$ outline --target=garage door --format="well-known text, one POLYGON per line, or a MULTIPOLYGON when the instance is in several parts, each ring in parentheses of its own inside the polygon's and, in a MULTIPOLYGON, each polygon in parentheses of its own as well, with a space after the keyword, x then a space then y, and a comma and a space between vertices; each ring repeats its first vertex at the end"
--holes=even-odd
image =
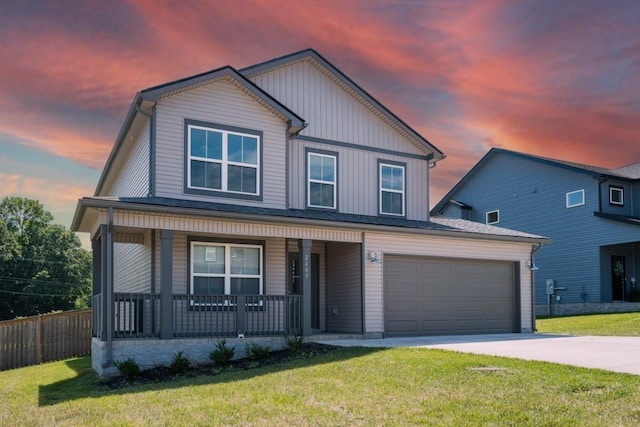
POLYGON ((386 336, 432 335, 459 334, 502 333, 514 332, 516 328, 516 304, 514 263, 510 262, 422 257, 384 256, 384 319, 386 336))

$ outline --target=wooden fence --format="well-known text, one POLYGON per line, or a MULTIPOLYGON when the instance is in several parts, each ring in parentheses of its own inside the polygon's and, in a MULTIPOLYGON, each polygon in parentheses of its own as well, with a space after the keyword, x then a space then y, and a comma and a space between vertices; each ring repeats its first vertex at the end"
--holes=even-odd
POLYGON ((0 371, 15 368, 74 357, 89 355, 91 348, 91 309, 86 309, 36 316, 20 319, 5 321, 0 321, 0 371))

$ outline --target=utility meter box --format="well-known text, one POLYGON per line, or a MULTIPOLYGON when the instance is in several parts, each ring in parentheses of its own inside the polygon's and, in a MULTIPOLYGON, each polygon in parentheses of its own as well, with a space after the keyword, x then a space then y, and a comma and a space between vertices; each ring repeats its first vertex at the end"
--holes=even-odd
POLYGON ((553 295, 555 292, 555 279, 546 279, 546 295, 553 295))

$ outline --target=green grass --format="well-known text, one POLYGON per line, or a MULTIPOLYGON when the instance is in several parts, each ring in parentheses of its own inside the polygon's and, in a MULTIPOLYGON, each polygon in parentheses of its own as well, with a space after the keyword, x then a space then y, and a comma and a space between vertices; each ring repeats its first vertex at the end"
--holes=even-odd
POLYGON ((537 319, 536 324, 538 332, 545 333, 558 333, 576 335, 594 335, 617 336, 640 336, 640 313, 637 312, 633 313, 625 313, 584 315, 564 317, 537 319))
POLYGON ((321 356, 245 371, 230 372, 214 376, 202 376, 112 390, 101 386, 91 370, 89 357, 0 372, 0 425, 41 426, 129 425, 136 426, 263 425, 267 426, 294 425, 520 425, 550 426, 560 425, 591 426, 640 424, 640 377, 631 375, 520 360, 423 349, 387 349, 345 348, 321 356))

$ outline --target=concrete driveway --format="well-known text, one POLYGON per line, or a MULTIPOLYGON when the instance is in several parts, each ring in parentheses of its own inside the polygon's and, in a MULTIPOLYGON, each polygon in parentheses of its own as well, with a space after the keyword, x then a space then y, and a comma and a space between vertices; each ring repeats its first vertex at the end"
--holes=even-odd
POLYGON ((341 346, 386 347, 406 347, 435 348, 470 353, 508 357, 529 360, 551 362, 581 367, 602 369, 617 372, 640 375, 640 337, 585 336, 572 336, 541 334, 496 334, 489 335, 444 336, 373 339, 352 339, 321 341, 323 343, 341 346))

